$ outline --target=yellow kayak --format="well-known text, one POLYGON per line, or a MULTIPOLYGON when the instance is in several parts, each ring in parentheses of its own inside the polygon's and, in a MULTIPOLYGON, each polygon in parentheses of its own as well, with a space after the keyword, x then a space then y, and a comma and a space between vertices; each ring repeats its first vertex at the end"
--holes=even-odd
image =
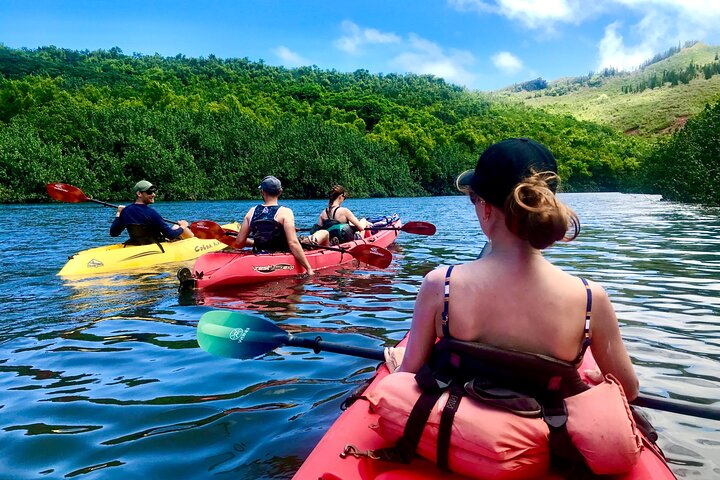
MULTIPOLYGON (((126 246, 122 244, 117 244, 94 248, 82 251, 71 256, 63 268, 57 274, 63 276, 95 275, 143 268, 165 263, 180 262, 194 259, 205 253, 222 250, 228 245, 216 240, 207 240, 196 238, 138 246, 126 246)), ((226 229, 238 230, 239 226, 237 223, 222 225, 226 229)))

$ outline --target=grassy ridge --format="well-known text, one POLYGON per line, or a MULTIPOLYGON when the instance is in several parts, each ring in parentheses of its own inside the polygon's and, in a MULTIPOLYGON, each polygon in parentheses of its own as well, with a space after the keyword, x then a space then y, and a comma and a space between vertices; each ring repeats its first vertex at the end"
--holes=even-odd
POLYGON ((700 66, 716 61, 720 47, 698 43, 671 56, 637 71, 606 76, 595 74, 580 86, 578 78, 559 79, 548 83, 548 89, 535 92, 513 92, 511 88, 495 92, 496 96, 538 107, 550 113, 571 115, 578 119, 605 124, 624 132, 646 135, 671 133, 683 125, 686 119, 700 113, 707 104, 712 104, 720 100, 720 74, 707 79, 701 75, 688 84, 668 85, 635 93, 623 93, 623 87, 634 86, 655 74, 662 76, 663 71, 683 71, 691 62, 700 66), (572 91, 561 95, 552 96, 562 87, 572 91))

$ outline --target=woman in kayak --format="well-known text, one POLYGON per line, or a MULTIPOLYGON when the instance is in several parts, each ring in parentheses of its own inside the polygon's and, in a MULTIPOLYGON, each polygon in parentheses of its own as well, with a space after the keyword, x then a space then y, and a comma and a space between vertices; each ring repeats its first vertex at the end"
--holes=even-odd
POLYGON ((362 238, 367 227, 368 223, 365 218, 359 219, 347 208, 341 206, 347 197, 347 191, 342 185, 334 185, 329 193, 329 198, 328 207, 322 211, 313 230, 327 230, 329 234, 330 244, 337 244, 351 241, 356 238, 355 230, 357 232, 357 238, 362 238))
POLYGON ((463 173, 457 180, 457 187, 469 196, 482 230, 491 242, 491 253, 471 262, 449 267, 438 267, 425 277, 417 297, 407 347, 399 371, 416 372, 427 362, 437 338, 444 336, 466 341, 478 342, 512 350, 541 354, 578 364, 588 344, 602 374, 612 374, 620 383, 628 400, 635 399, 640 386, 622 339, 616 315, 605 290, 598 284, 574 276, 553 265, 543 257, 542 251, 558 241, 569 241, 577 237, 580 227, 578 217, 555 196, 558 181, 556 160, 545 146, 528 138, 504 140, 489 147, 480 157, 474 170, 463 173))

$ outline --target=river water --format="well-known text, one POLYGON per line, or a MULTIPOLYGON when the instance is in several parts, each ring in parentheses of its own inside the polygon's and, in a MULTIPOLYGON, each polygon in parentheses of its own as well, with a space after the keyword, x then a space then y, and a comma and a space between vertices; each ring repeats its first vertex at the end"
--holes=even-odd
MULTIPOLYGON (((284 347, 259 359, 244 361, 214 357, 201 350, 194 341, 198 317, 212 308, 253 310, 291 332, 321 331, 324 339, 371 347, 393 344, 406 333, 422 276, 436 266, 476 259, 484 240, 466 197, 400 199, 350 199, 345 205, 366 216, 398 212, 403 220, 433 221, 439 229, 433 238, 402 233, 393 247, 392 266, 383 270, 352 265, 308 279, 296 279, 243 288, 225 296, 179 295, 175 273, 181 265, 171 265, 148 272, 66 281, 55 275, 72 252, 112 242, 106 233, 115 211, 94 204, 0 205, 0 224, 2 321, 0 327, 0 475, 1 479, 72 478, 97 479, 160 478, 210 478, 225 479, 290 478, 339 412, 340 401, 374 371, 374 361, 284 347)), ((552 247, 546 254, 555 264, 604 284, 615 304, 624 338, 645 393, 720 407, 720 209, 664 202, 655 196, 608 194, 563 194, 561 198, 579 213, 584 229, 576 242, 552 247)), ((674 472, 681 478, 720 478, 720 422, 648 410, 674 472)), ((239 219, 253 202, 195 202, 163 203, 161 198, 156 207, 165 218, 210 219, 221 222, 239 219)), ((299 226, 310 226, 324 205, 324 201, 286 201, 295 210, 299 226)))

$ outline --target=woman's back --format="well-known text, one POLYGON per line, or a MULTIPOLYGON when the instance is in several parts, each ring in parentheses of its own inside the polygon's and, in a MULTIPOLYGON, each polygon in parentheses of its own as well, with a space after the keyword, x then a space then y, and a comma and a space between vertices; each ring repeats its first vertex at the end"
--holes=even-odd
MULTIPOLYGON (((580 351, 583 338, 587 300, 586 290, 581 280, 566 273, 555 267, 538 255, 533 255, 525 262, 510 263, 505 257, 497 253, 471 263, 455 267, 451 275, 448 318, 451 336, 461 340, 476 341, 510 349, 548 355, 565 361, 574 361, 580 351)), ((441 320, 436 323, 436 333, 442 337, 441 320)), ((444 282, 444 272, 440 269, 444 282)))

